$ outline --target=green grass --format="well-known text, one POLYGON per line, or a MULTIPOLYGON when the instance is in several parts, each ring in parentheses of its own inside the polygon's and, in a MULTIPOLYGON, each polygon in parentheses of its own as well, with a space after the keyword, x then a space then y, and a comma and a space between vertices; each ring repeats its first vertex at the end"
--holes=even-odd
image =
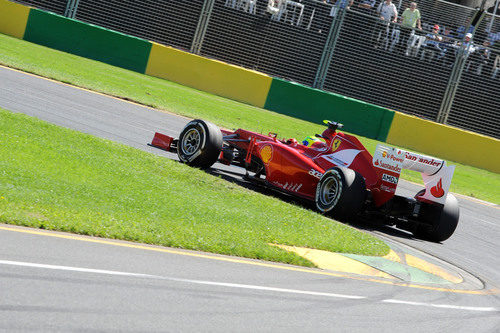
MULTIPOLYGON (((322 132, 322 126, 271 112, 216 96, 170 82, 114 67, 98 62, 53 50, 0 34, 0 63, 67 83, 135 101, 150 106, 182 115, 210 120, 221 126, 228 128, 243 128, 264 132, 277 131, 280 137, 293 137, 302 138, 308 135, 322 132)), ((500 204, 500 174, 448 161, 457 166, 452 183, 451 191, 500 204)), ((421 183, 421 179, 418 173, 404 170, 402 174, 403 179, 421 183)), ((360 140, 370 152, 374 151, 377 141, 360 137, 360 140)))
POLYGON ((0 222, 147 243, 311 266, 310 262, 296 255, 269 245, 269 243, 295 245, 332 251, 374 255, 382 255, 388 253, 388 247, 379 239, 311 211, 241 187, 199 170, 174 161, 106 140, 56 126, 22 114, 15 114, 0 108, 0 222))

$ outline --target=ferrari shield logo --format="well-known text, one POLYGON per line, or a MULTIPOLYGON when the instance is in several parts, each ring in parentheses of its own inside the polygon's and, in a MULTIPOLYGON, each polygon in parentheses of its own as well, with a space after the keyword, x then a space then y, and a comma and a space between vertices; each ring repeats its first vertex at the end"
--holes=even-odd
POLYGON ((340 139, 335 139, 333 143, 332 150, 332 151, 336 151, 339 147, 342 142, 340 139))

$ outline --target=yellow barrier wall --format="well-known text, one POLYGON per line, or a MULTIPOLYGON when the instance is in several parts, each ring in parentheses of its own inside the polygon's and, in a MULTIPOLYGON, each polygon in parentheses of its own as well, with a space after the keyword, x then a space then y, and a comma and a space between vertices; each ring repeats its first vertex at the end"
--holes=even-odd
POLYGON ((0 33, 8 35, 21 39, 23 39, 28 18, 30 10, 30 7, 25 6, 5 0, 0 0, 0 33))
POLYGON ((201 57, 169 47, 153 43, 146 71, 147 75, 163 78, 172 81, 197 89, 242 102, 263 108, 273 79, 265 74, 249 70, 222 62, 201 57))
POLYGON ((409 148, 414 150, 446 159, 488 170, 493 172, 500 173, 500 140, 463 130, 425 120, 415 117, 396 112, 394 116, 393 121, 386 142, 391 144, 409 148))

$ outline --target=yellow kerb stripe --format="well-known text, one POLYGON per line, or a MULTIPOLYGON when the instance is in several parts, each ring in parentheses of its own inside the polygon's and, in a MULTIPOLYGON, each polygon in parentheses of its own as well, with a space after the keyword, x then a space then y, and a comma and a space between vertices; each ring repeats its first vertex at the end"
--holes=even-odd
POLYGON ((395 277, 374 268, 368 265, 336 253, 320 250, 299 247, 282 245, 271 244, 287 251, 294 252, 300 256, 313 262, 318 268, 335 271, 376 277, 380 277, 388 279, 395 279, 395 277))
POLYGON ((440 267, 433 264, 427 262, 419 258, 406 254, 406 263, 410 266, 414 267, 426 272, 440 277, 444 279, 453 283, 459 283, 463 282, 463 278, 460 276, 456 276, 448 272, 440 267))

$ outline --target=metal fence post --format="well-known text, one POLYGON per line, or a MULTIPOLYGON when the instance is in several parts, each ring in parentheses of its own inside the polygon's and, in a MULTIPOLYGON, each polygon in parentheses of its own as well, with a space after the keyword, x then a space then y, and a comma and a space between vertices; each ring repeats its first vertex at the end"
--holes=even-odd
MULTIPOLYGON (((466 48, 460 47, 457 53, 455 62, 453 66, 439 111, 436 118, 436 122, 446 124, 448 119, 459 84, 468 56, 471 45, 468 45, 466 48)), ((484 17, 485 13, 481 10, 477 10, 476 14, 481 16, 474 20, 473 24, 472 39, 474 38, 477 28, 484 17)), ((465 35, 472 23, 465 28, 464 35, 461 41, 463 43, 465 35)))
POLYGON ((200 54, 202 45, 212 12, 215 0, 205 0, 202 8, 196 30, 194 35, 193 40, 190 51, 195 54, 200 54))
POLYGON ((324 47, 317 70, 313 84, 313 88, 323 89, 324 84, 333 55, 335 48, 340 32, 344 17, 345 16, 346 8, 343 9, 337 8, 337 14, 332 21, 332 22, 324 47))
POLYGON ((75 18, 77 11, 79 3, 79 0, 68 0, 64 14, 65 17, 71 18, 75 18))

